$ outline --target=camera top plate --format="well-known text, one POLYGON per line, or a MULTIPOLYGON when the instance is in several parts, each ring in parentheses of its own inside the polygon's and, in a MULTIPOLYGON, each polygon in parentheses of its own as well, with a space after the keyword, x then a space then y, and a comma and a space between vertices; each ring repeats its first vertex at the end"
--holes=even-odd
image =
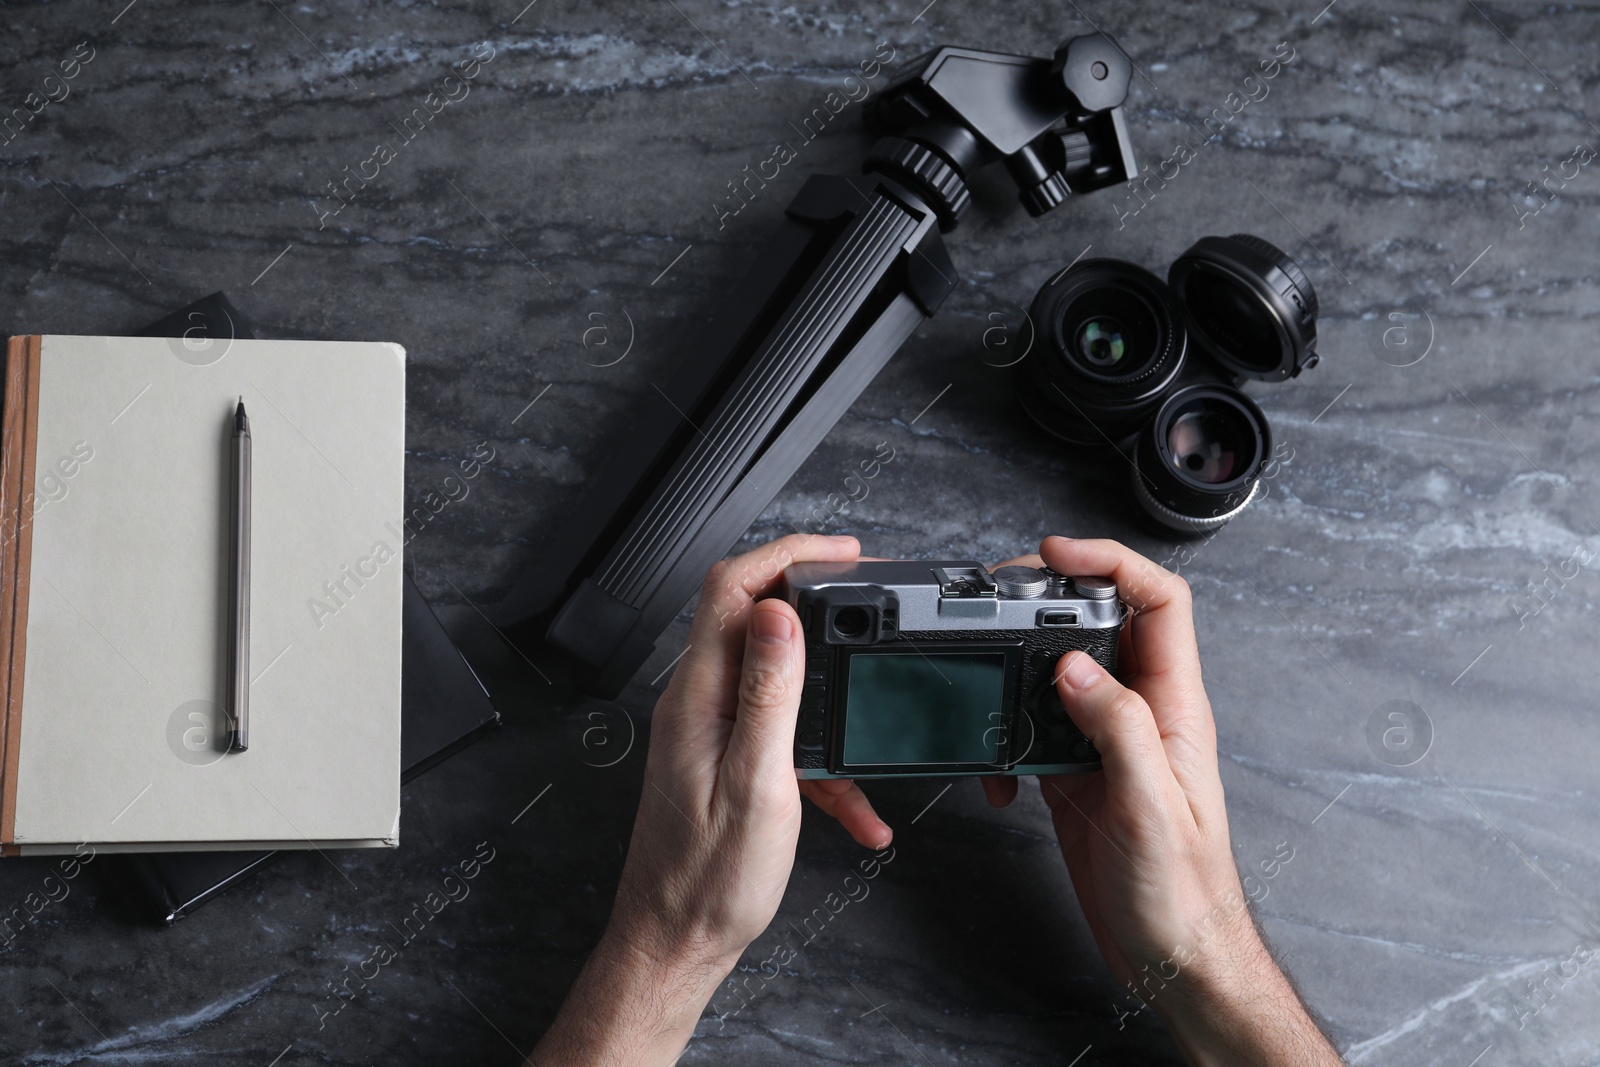
POLYGON ((1009 572, 999 584, 982 563, 968 560, 870 560, 849 562, 804 562, 791 565, 785 572, 784 597, 800 613, 808 638, 834 643, 871 643, 888 635, 877 627, 888 621, 892 630, 916 632, 968 630, 1023 630, 1062 625, 1091 629, 1115 628, 1121 624, 1122 608, 1106 578, 1074 578, 1043 569, 1035 571, 1045 587, 1038 593, 1029 592, 1040 583, 1019 581, 1022 576, 1009 572), (825 618, 807 618, 811 607, 823 602, 837 609, 855 604, 871 610, 877 624, 861 634, 838 634, 825 618), (1051 617, 1072 621, 1046 622, 1051 617))

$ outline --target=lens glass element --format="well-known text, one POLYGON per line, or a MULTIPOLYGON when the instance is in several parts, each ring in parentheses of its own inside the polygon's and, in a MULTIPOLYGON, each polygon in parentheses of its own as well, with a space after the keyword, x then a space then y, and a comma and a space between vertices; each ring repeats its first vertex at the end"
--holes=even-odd
POLYGON ((1122 359, 1127 350, 1127 343, 1120 325, 1114 319, 1096 318, 1086 322, 1078 329, 1077 344, 1080 354, 1090 363, 1099 366, 1112 366, 1122 359))
POLYGON ((1233 408, 1219 406, 1208 409, 1197 405, 1197 409, 1186 411, 1175 419, 1168 432, 1168 452, 1175 467, 1184 477, 1209 484, 1219 484, 1238 478, 1254 452, 1254 433, 1233 408))
POLYGON ((1165 337, 1161 322, 1141 292, 1131 287, 1114 283, 1086 289, 1067 303, 1061 314, 1058 336, 1068 363, 1094 379, 1110 383, 1127 381, 1147 371, 1161 352, 1165 337))

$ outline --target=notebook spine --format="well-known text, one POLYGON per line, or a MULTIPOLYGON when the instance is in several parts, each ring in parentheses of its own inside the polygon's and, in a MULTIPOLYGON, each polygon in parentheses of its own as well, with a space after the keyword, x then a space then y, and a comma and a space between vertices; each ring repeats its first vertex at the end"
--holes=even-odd
POLYGON ((20 847, 15 841, 15 811, 29 596, 41 346, 40 335, 10 338, 4 371, 4 394, 0 401, 0 855, 19 855, 20 847))

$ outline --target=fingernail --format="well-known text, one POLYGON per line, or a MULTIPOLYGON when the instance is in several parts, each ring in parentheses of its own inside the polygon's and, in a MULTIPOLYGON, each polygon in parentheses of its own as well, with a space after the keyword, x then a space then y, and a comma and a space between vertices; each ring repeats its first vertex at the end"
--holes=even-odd
POLYGON ((779 645, 787 643, 792 632, 790 620, 778 611, 765 610, 754 612, 751 627, 756 641, 779 645))
POLYGON ((1069 688, 1080 691, 1090 688, 1104 676, 1105 672, 1093 658, 1081 651, 1074 651, 1068 655, 1061 676, 1069 688))
POLYGON ((849 535, 828 535, 829 539, 842 543, 850 543, 856 540, 854 537, 849 535))

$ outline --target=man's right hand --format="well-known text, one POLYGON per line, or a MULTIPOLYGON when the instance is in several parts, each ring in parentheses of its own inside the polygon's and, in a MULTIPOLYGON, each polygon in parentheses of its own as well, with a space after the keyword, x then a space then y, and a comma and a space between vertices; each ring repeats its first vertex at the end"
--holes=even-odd
MULTIPOLYGON (((1056 683, 1064 707, 1101 753, 1103 773, 1042 777, 1041 786, 1077 896, 1094 937, 1115 978, 1160 1013, 1194 1064, 1337 1065, 1340 1059, 1264 946, 1247 909, 1231 846, 1217 759, 1215 725, 1202 680, 1188 585, 1183 579, 1114 541, 1050 537, 1041 546, 1042 562, 1060 574, 1110 576, 1133 614, 1121 638, 1119 683, 1084 652, 1069 652, 1057 664, 1056 683)), ((984 782, 992 804, 1006 804, 1015 796, 1015 778, 995 778, 984 782)))

